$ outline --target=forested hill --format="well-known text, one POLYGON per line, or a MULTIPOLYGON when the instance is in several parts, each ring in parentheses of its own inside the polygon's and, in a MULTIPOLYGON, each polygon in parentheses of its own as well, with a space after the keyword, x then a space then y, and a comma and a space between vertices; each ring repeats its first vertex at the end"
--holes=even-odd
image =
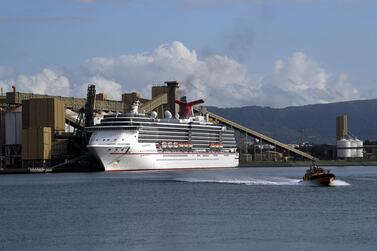
POLYGON ((283 108, 279 109, 266 107, 252 106, 233 108, 226 108, 208 107, 208 110, 273 138, 286 143, 299 143, 302 135, 305 141, 310 141, 316 143, 324 143, 335 144, 336 136, 336 116, 346 114, 348 115, 349 125, 350 132, 362 140, 377 140, 377 99, 371 100, 362 100, 325 104, 318 104, 283 108))

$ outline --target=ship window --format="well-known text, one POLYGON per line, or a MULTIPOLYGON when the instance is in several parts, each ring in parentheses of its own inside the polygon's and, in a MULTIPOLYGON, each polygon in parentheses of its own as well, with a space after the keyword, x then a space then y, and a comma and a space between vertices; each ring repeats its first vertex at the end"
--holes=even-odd
POLYGON ((110 141, 110 139, 107 139, 107 141, 110 141))
POLYGON ((116 139, 113 140, 116 141, 116 139))
POLYGON ((108 150, 109 151, 111 151, 110 147, 108 150))
POLYGON ((95 141, 98 141, 98 139, 95 139, 95 141))
POLYGON ((118 151, 117 147, 115 150, 116 151, 118 151))
POLYGON ((124 141, 124 139, 121 140, 124 141))
POLYGON ((105 141, 105 139, 102 140, 105 141))

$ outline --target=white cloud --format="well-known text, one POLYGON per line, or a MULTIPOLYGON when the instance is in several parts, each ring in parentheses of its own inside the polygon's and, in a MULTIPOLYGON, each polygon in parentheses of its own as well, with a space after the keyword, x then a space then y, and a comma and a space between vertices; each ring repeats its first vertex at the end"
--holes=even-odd
POLYGON ((106 93, 110 99, 120 100, 121 99, 122 89, 122 85, 113 81, 97 76, 95 76, 90 78, 89 83, 86 83, 82 85, 81 89, 81 93, 85 93, 89 84, 95 84, 96 88, 96 93, 106 93))
POLYGON ((347 81, 348 77, 345 73, 335 76, 321 67, 318 63, 311 59, 301 52, 296 52, 291 57, 286 60, 277 60, 272 72, 261 79, 261 94, 258 98, 261 103, 266 99, 270 101, 265 105, 278 107, 296 105, 301 105, 317 103, 326 103, 360 98, 358 90, 350 85, 347 81))
POLYGON ((53 70, 48 68, 45 68, 40 72, 34 75, 19 75, 14 79, 8 79, 0 82, 7 86, 16 85, 18 91, 27 92, 31 92, 41 94, 47 94, 65 96, 70 96, 70 83, 68 78, 53 70))
POLYGON ((223 105, 240 104, 227 98, 224 88, 233 93, 233 86, 243 82, 247 77, 247 72, 245 66, 232 59, 224 56, 214 55, 208 57, 203 60, 199 59, 196 52, 185 47, 182 43, 176 41, 169 44, 160 45, 153 53, 143 53, 131 55, 124 55, 114 58, 94 58, 87 61, 84 67, 88 75, 95 75, 119 83, 123 83, 123 91, 139 91, 145 94, 145 87, 154 84, 160 84, 167 80, 177 80, 181 82, 181 90, 191 98, 207 98, 207 104, 217 105, 221 104, 218 100, 228 99, 223 105))
MULTIPOLYGON (((234 106, 259 105, 278 107, 340 101, 360 98, 358 90, 349 83, 347 74, 343 73, 337 76, 326 70, 317 62, 309 58, 303 52, 294 52, 290 58, 277 60, 268 74, 252 74, 244 65, 233 59, 222 55, 212 55, 200 59, 195 50, 191 50, 180 42, 176 41, 171 43, 161 45, 152 52, 123 55, 111 58, 97 57, 89 59, 80 66, 62 73, 47 68, 35 75, 19 75, 15 80, 19 86, 18 90, 63 95, 85 96, 87 83, 95 84, 98 92, 106 92, 111 98, 119 99, 122 92, 138 91, 144 94, 150 93, 150 87, 157 84, 161 85, 165 80, 178 80, 181 84, 180 88, 189 99, 205 98, 207 105, 213 105, 225 107, 234 106)), ((8 80, 1 81, 0 75, 0 84, 8 80)))

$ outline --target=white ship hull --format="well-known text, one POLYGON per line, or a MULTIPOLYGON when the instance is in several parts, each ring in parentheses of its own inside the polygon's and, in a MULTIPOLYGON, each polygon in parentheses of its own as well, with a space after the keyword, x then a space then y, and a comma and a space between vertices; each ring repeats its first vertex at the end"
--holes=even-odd
POLYGON ((90 145, 88 147, 92 154, 100 160, 106 172, 107 171, 125 171, 158 170, 181 169, 190 169, 219 168, 238 167, 239 159, 238 153, 216 152, 211 153, 203 152, 154 152, 150 151, 146 152, 126 152, 116 151, 117 147, 100 145, 90 145))
POLYGON ((136 111, 130 114, 108 116, 103 119, 100 124, 93 127, 87 128, 92 134, 87 147, 92 154, 99 160, 106 171, 126 171, 149 170, 185 169, 204 168, 225 168, 238 166, 239 160, 239 156, 236 150, 236 143, 233 130, 227 130, 225 127, 214 124, 198 117, 194 117, 190 119, 157 119, 138 114, 136 111))

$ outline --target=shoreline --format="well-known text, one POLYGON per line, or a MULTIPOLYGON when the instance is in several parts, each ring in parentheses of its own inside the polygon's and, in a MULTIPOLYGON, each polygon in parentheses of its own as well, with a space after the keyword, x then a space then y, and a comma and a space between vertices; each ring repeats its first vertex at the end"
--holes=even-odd
MULTIPOLYGON (((239 164, 239 167, 293 167, 297 167, 310 166, 312 163, 312 161, 293 161, 285 162, 265 161, 256 161, 252 162, 243 162, 239 164)), ((356 160, 318 160, 317 159, 316 164, 320 166, 377 166, 377 161, 369 161, 362 160, 364 161, 356 160)))
MULTIPOLYGON (((0 168, 0 175, 13 174, 25 174, 48 173, 58 173, 65 172, 69 173, 82 172, 103 172, 105 171, 93 170, 89 170, 86 168, 79 167, 75 168, 60 169, 44 168, 35 168, 31 169, 17 168, 0 168)), ((243 162, 239 164, 238 168, 250 168, 267 167, 271 168, 278 167, 302 167, 309 166, 313 163, 310 161, 292 161, 286 162, 264 161, 255 161, 253 162, 243 162)), ((319 160, 315 163, 320 166, 335 166, 339 167, 344 166, 377 166, 377 161, 366 161, 354 160, 350 161, 338 160, 319 160)))

